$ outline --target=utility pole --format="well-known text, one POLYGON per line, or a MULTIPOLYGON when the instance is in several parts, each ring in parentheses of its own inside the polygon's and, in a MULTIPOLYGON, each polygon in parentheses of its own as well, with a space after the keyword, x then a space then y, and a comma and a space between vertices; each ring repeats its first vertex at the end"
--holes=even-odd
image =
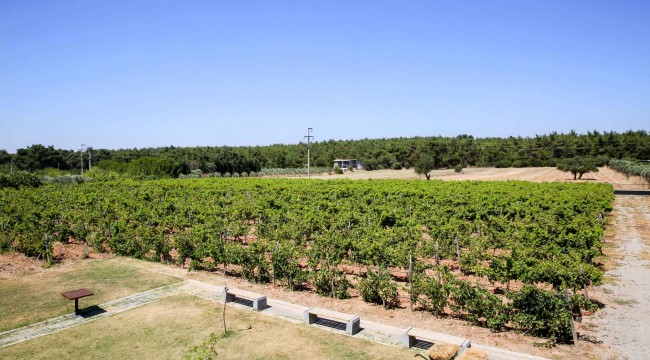
POLYGON ((89 172, 91 169, 91 164, 92 154, 92 150, 93 148, 89 146, 87 149, 88 155, 88 159, 89 163, 88 170, 89 172))
POLYGON ((83 152, 85 145, 86 144, 81 144, 80 153, 81 175, 82 177, 83 175, 83 170, 84 166, 83 161, 83 152))
POLYGON ((307 136, 304 137, 307 138, 308 148, 308 179, 310 179, 310 144, 311 138, 315 137, 311 135, 313 128, 308 128, 308 132, 307 136))

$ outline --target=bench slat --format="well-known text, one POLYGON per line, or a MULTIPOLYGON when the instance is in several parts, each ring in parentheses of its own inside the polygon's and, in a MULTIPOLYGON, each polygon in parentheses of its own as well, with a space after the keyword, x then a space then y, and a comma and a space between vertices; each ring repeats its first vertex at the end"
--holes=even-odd
POLYGON ((457 337, 444 334, 436 333, 425 330, 413 328, 406 332, 408 336, 414 337, 423 340, 429 340, 432 342, 441 341, 451 343, 456 345, 460 345, 466 340, 463 338, 457 337))
POLYGON ((239 289, 229 289, 228 293, 236 295, 237 297, 244 298, 251 300, 252 300, 263 297, 264 295, 239 289))
POLYGON ((357 316, 324 309, 312 307, 304 310, 303 318, 305 323, 309 325, 313 324, 318 318, 323 318, 340 322, 345 323, 346 327, 346 331, 349 335, 353 335, 361 330, 360 325, 360 318, 357 316))
POLYGON ((307 311, 310 313, 317 315, 317 316, 339 321, 343 322, 347 322, 357 317, 350 314, 342 313, 330 310, 318 308, 313 308, 307 311))
POLYGON ((222 303, 227 303, 233 301, 237 298, 245 299, 249 300, 253 302, 253 309, 256 310, 261 311, 267 308, 267 298, 265 295, 251 292, 239 289, 230 289, 224 288, 222 292, 221 299, 222 303))

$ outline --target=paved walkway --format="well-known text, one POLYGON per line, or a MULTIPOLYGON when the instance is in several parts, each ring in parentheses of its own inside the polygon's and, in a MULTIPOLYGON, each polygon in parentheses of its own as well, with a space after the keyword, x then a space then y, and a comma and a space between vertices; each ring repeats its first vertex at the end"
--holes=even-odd
MULTIPOLYGON (((178 283, 161 287, 120 299, 99 305, 95 311, 90 311, 79 316, 69 314, 8 331, 0 333, 0 348, 12 345, 107 317, 116 314, 177 294, 186 294, 199 297, 209 301, 221 301, 221 295, 223 287, 209 284, 194 280, 185 280, 178 283)), ((361 319, 361 326, 362 330, 353 336, 393 346, 401 346, 402 335, 405 329, 368 321, 361 319)), ((268 298, 268 307, 260 312, 260 314, 283 319, 298 324, 303 323, 303 313, 308 307, 268 298)), ((542 360, 542 358, 475 344, 471 346, 486 351, 490 360, 510 360, 519 359, 542 360)), ((466 339, 444 334, 430 332, 433 338, 442 341, 460 345, 466 339)), ((234 302, 228 302, 229 305, 244 309, 250 309, 250 307, 234 302)), ((320 325, 313 325, 328 331, 343 333, 339 330, 320 325)))

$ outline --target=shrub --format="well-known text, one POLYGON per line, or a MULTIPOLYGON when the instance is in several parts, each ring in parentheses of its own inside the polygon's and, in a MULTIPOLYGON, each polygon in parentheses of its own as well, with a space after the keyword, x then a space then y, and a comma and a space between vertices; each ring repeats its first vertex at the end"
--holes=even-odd
POLYGON ((509 313, 508 308, 504 306, 500 299, 482 286, 474 286, 469 282, 458 279, 451 279, 448 284, 451 303, 450 307, 457 315, 475 324, 489 327, 494 330, 501 330, 509 319, 509 313))
POLYGON ((457 173, 461 173, 463 169, 463 165, 461 164, 459 164, 455 166, 454 171, 457 173))
POLYGON ((273 275, 276 280, 284 281, 287 286, 292 290, 302 285, 307 280, 306 275, 299 265, 300 253, 300 248, 289 242, 282 242, 273 252, 271 258, 272 269, 274 273, 273 275))
POLYGON ((386 268, 380 267, 376 273, 369 268, 368 267, 365 277, 361 278, 358 285, 358 288, 364 301, 373 303, 380 304, 387 308, 392 308, 398 306, 400 301, 398 296, 397 285, 391 281, 391 277, 389 272, 386 268))
POLYGON ((343 174, 343 170, 339 167, 337 165, 335 168, 334 166, 334 170, 335 174, 343 174))
POLYGON ((0 188, 5 188, 9 187, 17 189, 21 187, 39 187, 42 183, 40 178, 36 175, 28 172, 22 171, 17 171, 7 174, 0 174, 0 188))
POLYGON ((326 268, 322 268, 315 271, 312 275, 315 287, 318 293, 322 295, 333 297, 333 298, 344 299, 349 297, 348 290, 350 288, 350 284, 343 273, 337 268, 328 269, 326 268))
POLYGON ((10 250, 11 250, 13 244, 12 243, 10 236, 6 235, 3 231, 3 233, 0 233, 0 253, 4 253, 10 250))
POLYGON ((43 181, 48 183, 63 184, 79 184, 89 180, 89 178, 83 176, 77 175, 61 175, 63 176, 51 177, 47 177, 47 176, 43 178, 43 181))
POLYGON ((446 287, 437 279, 429 277, 423 274, 415 276, 413 280, 413 287, 412 296, 418 304, 419 304, 426 310, 437 316, 441 315, 447 302, 448 291, 446 287))
POLYGON ((364 169, 368 171, 378 170, 380 167, 379 162, 375 159, 367 159, 369 160, 364 160, 363 163, 364 169))
POLYGON ((177 251, 177 263, 183 266, 187 258, 190 258, 195 250, 195 248, 190 235, 185 233, 180 233, 182 234, 177 234, 174 238, 174 246, 177 251))
POLYGON ((650 183, 650 164, 644 164, 640 162, 613 159, 609 161, 609 166, 613 169, 624 174, 629 177, 630 176, 639 176, 643 178, 650 183))
POLYGON ((538 288, 532 285, 525 285, 523 289, 518 292, 508 293, 508 297, 512 300, 513 313, 512 322, 517 328, 528 332, 533 335, 547 337, 557 341, 568 342, 572 337, 570 322, 571 313, 567 310, 565 300, 560 296, 555 296, 549 292, 538 288))
POLYGON ((237 248, 241 253, 237 256, 233 256, 233 259, 237 259, 242 269, 242 274, 244 278, 250 281, 261 283, 269 283, 271 280, 270 265, 266 260, 266 255, 260 242, 254 242, 250 247, 246 248, 237 247, 237 248))

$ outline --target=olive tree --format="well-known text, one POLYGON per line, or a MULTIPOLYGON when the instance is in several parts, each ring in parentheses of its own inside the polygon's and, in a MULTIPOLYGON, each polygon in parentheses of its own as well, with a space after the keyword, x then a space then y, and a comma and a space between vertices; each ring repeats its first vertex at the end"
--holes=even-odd
POLYGON ((569 172, 574 176, 574 180, 582 178, 583 174, 590 172, 598 172, 598 167, 594 159, 589 158, 573 157, 575 158, 565 159, 559 162, 557 166, 557 169, 562 171, 569 172))

